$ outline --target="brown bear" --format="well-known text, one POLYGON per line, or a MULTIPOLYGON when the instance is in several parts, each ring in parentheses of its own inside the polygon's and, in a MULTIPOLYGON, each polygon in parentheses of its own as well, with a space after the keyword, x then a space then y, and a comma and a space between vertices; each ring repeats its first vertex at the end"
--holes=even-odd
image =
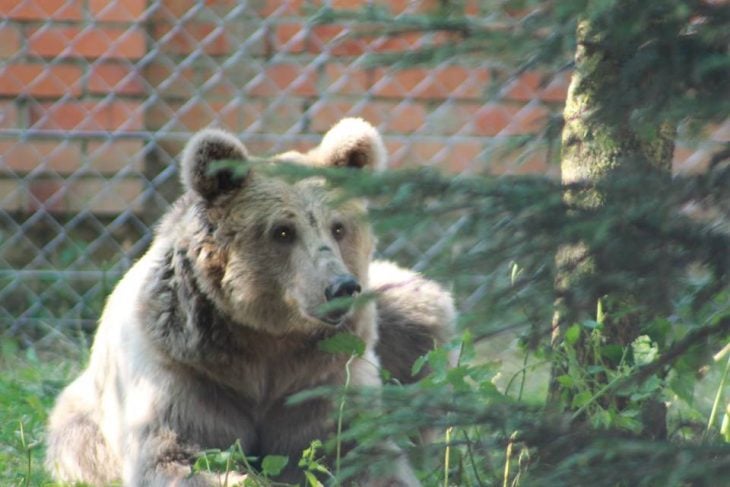
MULTIPOLYGON (((208 473, 192 473, 192 464, 201 449, 226 448, 239 440, 247 454, 262 457, 269 454, 288 455, 293 466, 313 439, 326 437, 333 432, 333 403, 327 397, 293 405, 286 401, 291 395, 314 387, 344 385, 346 356, 321 350, 317 343, 343 330, 361 338, 366 352, 351 362, 352 386, 380 386, 379 363, 402 382, 411 382, 410 369, 414 359, 448 338, 455 318, 451 296, 435 283, 387 262, 372 262, 375 240, 367 221, 364 201, 342 198, 323 179, 311 177, 293 183, 254 168, 246 171, 211 167, 217 161, 248 161, 247 149, 232 134, 209 128, 193 137, 183 151, 181 171, 184 193, 161 220, 149 251, 128 271, 108 299, 95 339, 87 369, 61 393, 50 417, 47 439, 47 466, 56 480, 101 485, 120 480, 125 486, 220 486, 222 477, 208 473), (376 290, 377 298, 361 305, 323 311, 322 305, 338 298, 351 298, 367 290, 376 290)), ((360 119, 344 119, 327 133, 319 146, 306 153, 288 152, 272 159, 298 164, 378 169, 386 162, 382 138, 372 126, 360 119)), ((382 445, 394 458, 389 472, 365 473, 356 483, 363 485, 419 485, 407 462, 393 445, 382 445)), ((284 471, 281 480, 296 482, 298 473, 294 467, 284 471)), ((241 482, 244 474, 228 474, 226 481, 241 482)))

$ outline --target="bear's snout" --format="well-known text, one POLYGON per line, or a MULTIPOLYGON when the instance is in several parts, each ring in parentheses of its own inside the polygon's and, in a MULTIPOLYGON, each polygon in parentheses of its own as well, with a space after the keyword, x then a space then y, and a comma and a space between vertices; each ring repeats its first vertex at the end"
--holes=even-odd
POLYGON ((361 287, 355 276, 349 275, 340 275, 335 277, 330 283, 325 290, 325 295, 327 302, 337 298, 341 298, 352 297, 357 293, 361 292, 361 287))

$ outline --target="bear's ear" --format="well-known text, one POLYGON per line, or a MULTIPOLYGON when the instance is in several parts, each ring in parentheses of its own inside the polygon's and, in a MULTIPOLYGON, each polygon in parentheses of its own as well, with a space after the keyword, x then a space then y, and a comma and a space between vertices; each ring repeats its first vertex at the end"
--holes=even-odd
POLYGON ((187 144, 183 152, 181 164, 181 177, 184 188, 199 193, 204 199, 212 199, 219 195, 242 186, 245 176, 242 169, 237 172, 235 167, 215 169, 211 170, 212 163, 219 161, 245 161, 248 157, 247 151, 243 144, 233 135, 222 130, 210 128, 197 133, 187 144))
POLYGON ((386 151, 382 138, 376 129, 369 123, 359 118, 345 118, 332 127, 325 135, 319 147, 315 150, 317 154, 318 163, 324 166, 382 169, 386 163, 386 151))

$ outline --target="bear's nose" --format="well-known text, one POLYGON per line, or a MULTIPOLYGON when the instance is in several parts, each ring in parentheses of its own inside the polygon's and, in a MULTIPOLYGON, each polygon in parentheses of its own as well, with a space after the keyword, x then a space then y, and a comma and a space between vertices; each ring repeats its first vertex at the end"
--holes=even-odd
POLYGON ((347 297, 351 297, 355 294, 361 292, 361 286, 354 276, 350 275, 341 275, 334 278, 325 290, 325 296, 328 301, 338 298, 347 297))

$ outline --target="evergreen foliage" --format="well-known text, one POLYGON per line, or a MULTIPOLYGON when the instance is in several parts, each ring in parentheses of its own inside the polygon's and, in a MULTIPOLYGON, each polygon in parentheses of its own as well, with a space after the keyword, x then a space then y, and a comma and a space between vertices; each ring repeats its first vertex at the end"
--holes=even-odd
POLYGON ((426 171, 353 178, 338 172, 324 175, 377 202, 371 210, 379 230, 404 229, 415 242, 441 221, 459 222, 426 272, 453 283, 457 295, 466 296, 478 281, 488 290, 484 298, 465 304, 460 323, 463 335, 451 346, 460 350, 460 365, 449 370, 444 349, 423 359, 433 372, 425 382, 412 386, 389 385, 381 398, 385 412, 372 410, 374 398, 368 391, 349 391, 347 413, 354 424, 345 438, 359 438, 360 463, 375 461, 367 440, 385 436, 407 437, 420 428, 439 426, 444 440, 428 447, 410 445, 428 485, 718 485, 730 478, 730 450, 718 416, 725 410, 727 375, 723 373, 730 337, 730 235, 727 216, 730 209, 730 146, 718 151, 703 175, 671 177, 669 169, 675 137, 702 137, 702 127, 724 120, 730 112, 730 5, 725 2, 664 0, 546 1, 481 1, 481 16, 466 16, 461 2, 441 2, 433 14, 391 16, 373 4, 358 11, 319 10, 313 22, 350 19, 356 32, 396 35, 414 31, 446 33, 425 48, 408 54, 371 56, 370 63, 404 65, 484 58, 514 77, 528 69, 573 69, 574 79, 566 108, 567 124, 553 124, 541 136, 555 139, 562 125, 562 183, 539 177, 447 177, 426 171), (488 342, 507 333, 519 333, 526 365, 502 387, 496 387, 495 368, 480 352, 488 342), (548 399, 525 392, 536 370, 550 365, 553 372, 548 399), (709 369, 714 382, 710 391, 701 381, 709 369))
MULTIPOLYGON (((481 16, 465 16, 463 2, 442 1, 432 14, 392 16, 373 3, 354 12, 323 8, 313 15, 313 22, 349 19, 360 33, 445 32, 449 43, 438 42, 414 53, 372 56, 371 63, 403 65, 487 58, 503 76, 516 76, 528 69, 571 70, 588 77, 588 104, 575 139, 588 149, 575 159, 597 177, 558 181, 543 177, 481 175, 450 177, 428 170, 368 174, 287 166, 270 169, 285 178, 321 175, 354 196, 367 196, 376 230, 386 246, 395 235, 413 245, 448 227, 424 272, 452 286, 462 310, 459 334, 448 347, 431 352, 413 367, 432 371, 421 383, 405 386, 389 381, 383 390, 307 391, 294 401, 320 394, 339 394, 344 431, 336 438, 314 445, 299 458, 247 459, 238 444, 225 451, 207 451, 194 466, 198 469, 260 469, 247 485, 270 485, 268 478, 287 462, 302 466, 310 485, 336 473, 335 466, 320 464, 321 450, 356 440, 357 448, 338 465, 340 481, 367 464, 390 462, 372 447, 385 437, 395 439, 411 456, 424 485, 492 486, 652 486, 725 485, 730 477, 730 414, 727 391, 730 358, 730 145, 717 153, 704 174, 669 177, 665 155, 675 136, 701 137, 704 125, 723 120, 730 112, 730 4, 723 1, 681 0, 481 1, 481 16), (507 377, 489 354, 505 337, 518 339, 524 363, 507 377), (594 91, 590 75, 593 61, 611 78, 594 91), (560 260, 560 251, 578 245, 583 253, 575 261, 560 260), (581 45, 590 52, 588 69, 576 64, 574 55, 581 45), (436 440, 422 445, 415 437, 431 430, 436 440), (557 301, 560 310, 559 333, 552 326, 557 301), (459 364, 448 367, 448 354, 457 351, 459 364), (552 386, 548 397, 546 371, 552 371, 552 386), (651 149, 660 136, 667 142, 651 149)), ((33 482, 45 479, 38 468, 39 448, 25 437, 40 438, 44 411, 60 387, 53 373, 49 384, 37 362, 30 360, 40 392, 27 393, 31 379, 10 377, 0 384, 19 415, 33 417, 33 431, 17 431, 18 440, 1 449, 24 462, 5 462, 8 472, 36 468, 33 474, 2 474, 0 480, 33 482), (40 406, 27 401, 34 394, 44 399, 40 406)), ((358 354, 358 344, 346 338, 322 345, 333 353, 358 354)), ((562 120, 538 135, 559 142, 562 120)), ((23 368, 9 362, 7 370, 23 368)))

